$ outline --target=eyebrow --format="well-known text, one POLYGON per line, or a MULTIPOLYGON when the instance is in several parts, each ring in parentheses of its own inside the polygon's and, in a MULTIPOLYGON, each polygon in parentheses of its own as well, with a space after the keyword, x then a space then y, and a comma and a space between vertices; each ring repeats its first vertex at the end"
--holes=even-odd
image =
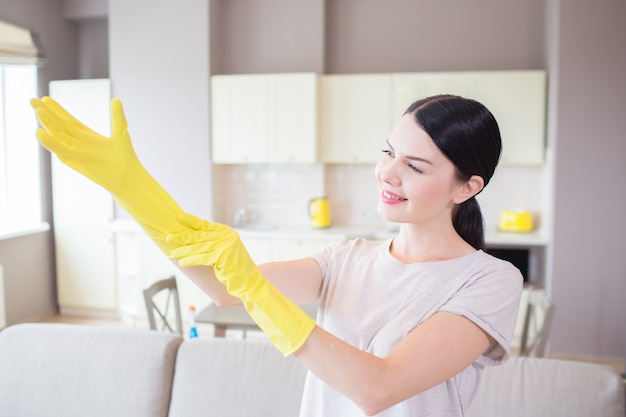
MULTIPOLYGON (((433 162, 427 159, 415 156, 407 155, 406 158, 407 159, 415 161, 418 161, 426 163, 430 165, 434 165, 433 162)), ((386 141, 387 144, 391 150, 394 150, 393 146, 390 143, 388 139, 386 141)))

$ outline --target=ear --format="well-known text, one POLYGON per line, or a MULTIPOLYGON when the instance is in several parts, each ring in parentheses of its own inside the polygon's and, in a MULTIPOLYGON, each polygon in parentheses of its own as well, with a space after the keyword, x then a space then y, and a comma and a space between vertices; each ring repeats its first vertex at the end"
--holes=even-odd
POLYGON ((460 204, 471 198, 479 193, 483 189, 484 185, 484 180, 481 176, 473 175, 468 181, 462 184, 458 190, 456 195, 454 199, 455 204, 460 204))

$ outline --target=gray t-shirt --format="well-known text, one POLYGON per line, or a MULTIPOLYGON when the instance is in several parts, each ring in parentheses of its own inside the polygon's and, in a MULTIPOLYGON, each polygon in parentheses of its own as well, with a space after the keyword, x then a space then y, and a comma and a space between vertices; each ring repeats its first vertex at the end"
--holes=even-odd
MULTIPOLYGON (((447 311, 467 317, 495 339, 494 344, 470 366, 449 380, 388 409, 378 415, 387 417, 430 416, 443 417, 463 415, 475 392, 483 366, 501 364, 507 360, 516 321, 523 282, 522 274, 511 264, 480 251, 455 259, 445 261, 405 264, 393 257, 389 251, 391 239, 382 242, 356 239, 327 247, 312 255, 320 266, 323 278, 317 324, 330 333, 364 351, 383 357, 416 326, 439 311, 447 311)), ((359 416, 365 415, 350 400, 309 372, 305 386, 300 417, 359 416)))

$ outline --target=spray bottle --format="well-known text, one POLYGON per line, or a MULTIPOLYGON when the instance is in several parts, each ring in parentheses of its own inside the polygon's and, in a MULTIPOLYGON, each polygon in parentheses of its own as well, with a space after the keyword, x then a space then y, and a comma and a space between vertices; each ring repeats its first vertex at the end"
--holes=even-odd
POLYGON ((189 333, 189 338, 191 339, 198 338, 198 335, 196 321, 196 311, 195 306, 189 306, 189 313, 190 317, 189 318, 190 322, 189 333))

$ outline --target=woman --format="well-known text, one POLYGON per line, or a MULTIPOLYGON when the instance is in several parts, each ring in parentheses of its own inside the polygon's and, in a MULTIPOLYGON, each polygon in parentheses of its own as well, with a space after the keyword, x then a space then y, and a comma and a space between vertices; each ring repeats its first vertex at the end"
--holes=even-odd
POLYGON ((91 169, 96 153, 76 152, 77 145, 94 148, 85 138, 101 147, 116 142, 125 144, 116 150, 132 157, 131 170, 142 170, 132 151, 121 106, 113 105, 113 141, 89 135, 87 130, 50 100, 33 101, 44 130, 37 131, 40 141, 69 164, 109 189, 128 209, 162 249, 178 262, 182 270, 220 305, 243 303, 249 313, 283 355, 292 354, 309 369, 300 416, 353 416, 364 415, 399 416, 463 416, 479 383, 482 366, 502 364, 508 357, 522 285, 521 273, 510 264, 483 253, 484 240, 481 214, 475 197, 490 180, 499 159, 501 144, 497 123, 489 111, 478 102, 454 96, 434 96, 412 104, 391 133, 375 170, 380 190, 378 212, 385 220, 400 223, 399 235, 382 242, 359 239, 339 243, 300 260, 254 265, 233 229, 183 213, 148 175, 144 176, 151 194, 161 195, 167 221, 159 220, 143 202, 135 200, 118 180, 111 183, 105 169, 91 169), (320 300, 318 318, 314 322, 296 305, 320 300))

